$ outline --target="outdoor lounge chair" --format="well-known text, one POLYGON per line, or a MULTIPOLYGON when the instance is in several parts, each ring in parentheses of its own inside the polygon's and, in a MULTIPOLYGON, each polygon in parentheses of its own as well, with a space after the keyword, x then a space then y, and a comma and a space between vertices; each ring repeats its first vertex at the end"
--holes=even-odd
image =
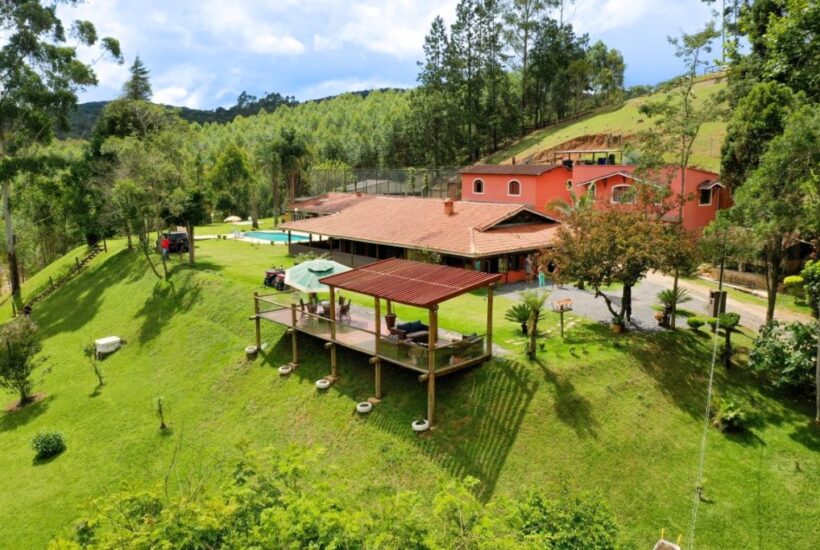
POLYGON ((345 304, 344 299, 340 299, 340 306, 338 314, 338 320, 341 321, 344 317, 348 317, 348 321, 352 321, 350 314, 350 308, 351 302, 349 298, 345 304))

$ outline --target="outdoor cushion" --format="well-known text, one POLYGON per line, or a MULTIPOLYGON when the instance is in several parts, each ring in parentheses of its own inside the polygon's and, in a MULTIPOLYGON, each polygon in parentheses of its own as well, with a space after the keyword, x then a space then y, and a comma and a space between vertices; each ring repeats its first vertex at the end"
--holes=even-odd
POLYGON ((396 326, 399 330, 409 333, 428 330, 429 327, 417 319, 416 321, 400 323, 396 326))

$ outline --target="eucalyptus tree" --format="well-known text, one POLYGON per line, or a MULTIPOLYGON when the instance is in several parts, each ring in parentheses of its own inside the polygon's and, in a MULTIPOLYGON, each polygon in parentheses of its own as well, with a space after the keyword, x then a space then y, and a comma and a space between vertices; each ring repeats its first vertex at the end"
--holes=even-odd
MULTIPOLYGON (((652 119, 652 127, 641 134, 642 149, 638 172, 659 183, 669 185, 676 175, 680 183, 676 222, 681 225, 683 218, 683 209, 690 192, 687 186, 687 171, 690 165, 695 141, 703 125, 724 116, 723 96, 719 91, 697 102, 696 84, 698 70, 709 63, 707 56, 711 51, 713 41, 720 35, 710 21, 701 31, 693 34, 684 34, 679 38, 670 38, 669 42, 676 48, 676 56, 684 61, 686 72, 681 77, 671 80, 660 100, 644 102, 638 110, 652 119), (668 158, 672 157, 674 169, 670 169, 666 163, 668 158)), ((680 269, 676 267, 673 272, 673 292, 677 293, 680 269)), ((671 327, 675 327, 676 309, 673 305, 671 313, 671 327)))
POLYGON ((47 143, 52 139, 55 128, 67 128, 67 115, 76 104, 78 91, 97 84, 95 73, 90 65, 80 60, 76 46, 93 46, 99 42, 104 52, 121 62, 119 43, 113 38, 99 39, 94 25, 88 21, 75 21, 67 30, 56 12, 60 4, 74 5, 75 0, 30 0, 25 2, 15 1, 0 3, 0 31, 5 35, 0 49, 0 187, 2 191, 2 210, 5 221, 5 241, 11 291, 16 298, 20 296, 20 281, 16 251, 12 206, 12 182, 15 172, 37 170, 38 162, 25 162, 25 156, 32 154, 31 145, 38 143, 47 143))

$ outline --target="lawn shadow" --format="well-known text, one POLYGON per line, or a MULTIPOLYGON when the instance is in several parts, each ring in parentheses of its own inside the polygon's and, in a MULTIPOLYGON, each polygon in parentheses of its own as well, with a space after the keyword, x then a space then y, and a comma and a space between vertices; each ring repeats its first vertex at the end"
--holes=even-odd
POLYGON ((32 420, 47 412, 49 406, 54 397, 52 394, 45 397, 45 398, 29 404, 22 408, 14 411, 0 413, 0 432, 11 431, 16 429, 26 424, 32 420))
POLYGON ((597 429, 598 423, 592 415, 590 400, 578 394, 572 382, 566 375, 552 371, 539 358, 536 362, 546 381, 552 387, 555 404, 555 411, 558 418, 573 429, 580 438, 590 437, 597 438, 597 429))
POLYGON ((135 272, 144 273, 135 267, 135 254, 126 250, 121 250, 101 263, 86 270, 44 299, 41 305, 33 309, 32 318, 38 325, 44 338, 66 331, 75 331, 81 328, 95 317, 101 305, 103 290, 108 287, 125 281, 134 282, 135 272), (40 315, 42 310, 47 310, 50 315, 40 315))
MULTIPOLYGON (((427 384, 419 381, 419 373, 385 362, 382 366, 383 401, 368 415, 357 419, 410 442, 451 475, 460 478, 471 476, 481 480, 475 492, 482 501, 488 501, 494 493, 498 478, 538 386, 538 382, 529 369, 518 362, 498 358, 486 364, 440 377, 436 381, 436 429, 417 435, 411 430, 411 421, 427 417, 427 384)), ((352 405, 374 395, 374 367, 369 364, 367 355, 342 348, 338 348, 339 379, 327 392, 339 392, 351 398, 351 415, 355 416, 352 405)), ((300 367, 291 375, 311 382, 330 374, 329 353, 318 340, 300 334, 298 342, 300 353, 300 367)), ((291 360, 291 337, 283 335, 261 356, 265 364, 273 369, 291 360)))
POLYGON ((810 450, 816 452, 820 451, 820 425, 813 423, 809 418, 809 423, 799 426, 789 435, 791 439, 801 444, 810 450))
POLYGON ((137 338, 140 343, 145 343, 157 337, 168 322, 179 313, 187 311, 200 299, 201 287, 190 275, 167 281, 158 281, 154 286, 152 294, 145 302, 143 306, 136 314, 136 318, 143 317, 143 321, 138 334, 137 338))

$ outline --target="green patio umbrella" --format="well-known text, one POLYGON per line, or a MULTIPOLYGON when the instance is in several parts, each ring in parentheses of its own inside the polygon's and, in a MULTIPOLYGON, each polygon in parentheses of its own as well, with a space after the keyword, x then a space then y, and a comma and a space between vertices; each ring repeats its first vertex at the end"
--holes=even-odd
POLYGON ((327 286, 318 282, 321 278, 351 270, 350 268, 344 265, 334 261, 323 259, 316 259, 303 262, 285 271, 285 284, 300 291, 313 294, 313 293, 326 292, 329 290, 327 286))

